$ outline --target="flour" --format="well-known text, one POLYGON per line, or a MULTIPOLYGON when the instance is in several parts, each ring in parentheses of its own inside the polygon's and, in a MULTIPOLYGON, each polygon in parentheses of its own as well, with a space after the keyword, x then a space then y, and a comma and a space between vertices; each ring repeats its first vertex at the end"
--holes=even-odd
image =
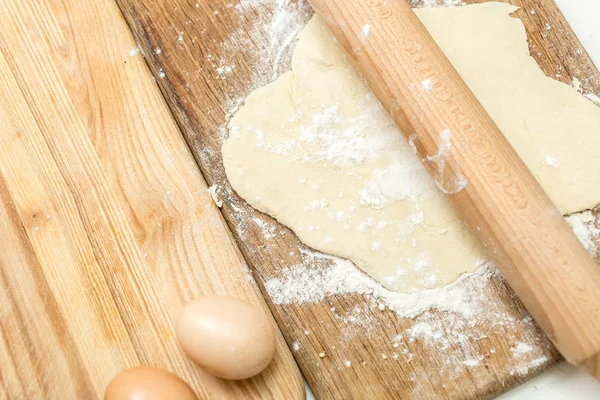
MULTIPOLYGON (((391 147, 403 140, 393 122, 389 119, 389 124, 382 129, 375 131, 371 129, 372 121, 379 118, 387 112, 374 99, 373 95, 369 94, 361 101, 358 115, 347 115, 336 105, 319 109, 310 118, 299 113, 291 117, 296 120, 307 120, 298 131, 290 139, 265 141, 263 132, 256 129, 252 130, 256 137, 256 146, 267 150, 275 154, 293 157, 296 162, 326 163, 336 167, 348 167, 360 165, 367 161, 370 155, 371 159, 382 151, 391 147), (313 150, 309 152, 304 149, 308 146, 313 150)), ((411 170, 423 170, 416 157, 408 157, 411 164, 406 166, 411 170)), ((238 135, 239 127, 232 123, 229 127, 230 135, 238 135)))
MULTIPOLYGON (((433 166, 437 174, 434 178, 436 184, 440 191, 446 194, 454 194, 463 190, 467 185, 467 179, 459 172, 455 172, 454 176, 448 177, 445 176, 447 157, 452 157, 452 147, 451 138, 452 132, 448 128, 439 133, 438 142, 438 149, 436 154, 430 156, 426 156, 423 161, 433 166)), ((408 141, 412 144, 412 139, 408 141)))
POLYGON ((526 343, 522 342, 517 342, 512 348, 511 346, 511 350, 514 354, 516 356, 523 354, 528 353, 534 350, 534 347, 526 343))
POLYGON ((137 55, 140 54, 141 50, 139 47, 137 47, 128 51, 128 55, 132 57, 137 55))
POLYGON ((370 34, 371 28, 370 24, 364 24, 362 27, 362 31, 363 39, 364 39, 368 38, 369 34, 370 34))
POLYGON ((572 83, 571 85, 574 89, 580 93, 583 93, 582 83, 577 77, 573 77, 572 83))
POLYGON ((600 97, 597 95, 593 93, 588 93, 583 95, 585 97, 594 103, 598 105, 600 105, 600 97))
POLYGON ((378 169, 374 171, 372 176, 359 193, 361 205, 368 206, 379 209, 392 201, 398 201, 408 199, 416 200, 428 198, 435 195, 439 195, 434 182, 430 177, 416 158, 411 156, 407 157, 398 157, 392 160, 386 169, 378 169))
POLYGON ((218 65, 215 70, 217 73, 217 79, 225 79, 227 75, 233 73, 235 66, 234 64, 228 63, 224 57, 220 57, 218 65))
POLYGON ((314 303, 322 301, 328 296, 351 293, 356 293, 366 295, 376 303, 384 304, 388 308, 403 317, 413 317, 431 308, 457 313, 465 317, 473 316, 473 294, 476 289, 483 287, 490 277, 498 273, 494 265, 490 263, 484 264, 474 273, 461 276, 455 283, 438 289, 426 290, 412 294, 407 294, 389 291, 357 268, 349 261, 339 258, 311 251, 304 250, 302 253, 303 263, 292 267, 285 271, 283 277, 270 279, 265 282, 265 287, 275 304, 304 303, 314 303), (319 268, 326 261, 333 262, 331 267, 319 268))
POLYGON ((444 171, 446 163, 446 158, 451 152, 452 147, 451 140, 451 130, 446 129, 439 133, 438 150, 436 154, 431 156, 427 156, 426 159, 429 162, 435 165, 437 170, 440 175, 442 175, 444 171))
POLYGON ((530 361, 513 367, 509 369, 510 375, 524 375, 528 374, 531 369, 537 368, 543 365, 548 362, 548 356, 541 356, 530 361))
POLYGON ((218 193, 219 187, 218 185, 213 185, 208 188, 208 190, 210 195, 215 204, 220 208, 223 206, 223 202, 218 193))
POLYGON ((585 93, 584 90, 581 80, 574 76, 572 81, 571 86, 575 89, 585 97, 592 102, 598 105, 600 105, 600 97, 597 95, 593 93, 585 93))
POLYGON ((553 168, 558 168, 559 164, 557 159, 551 155, 547 153, 546 153, 544 157, 544 163, 549 166, 553 168))
POLYGON ((568 222, 575 234, 586 249, 594 258, 596 256, 598 251, 596 243, 600 237, 600 230, 596 225, 594 215, 589 211, 583 211, 585 212, 570 215, 566 217, 566 221, 568 222))
POLYGON ((474 367, 479 366, 481 362, 484 358, 483 356, 479 356, 478 358, 472 359, 468 359, 462 362, 462 364, 468 367, 474 367))
POLYGON ((395 336, 393 346, 403 359, 409 362, 416 355, 410 350, 416 342, 430 354, 444 354, 436 367, 438 373, 450 379, 457 379, 464 373, 464 369, 476 368, 488 363, 498 350, 489 346, 487 333, 490 329, 503 331, 507 342, 512 343, 511 351, 514 356, 503 360, 511 374, 523 374, 546 364, 549 360, 544 353, 544 348, 550 346, 550 341, 540 341, 533 329, 534 323, 530 316, 515 318, 510 310, 496 304, 490 305, 482 295, 473 295, 473 315, 467 318, 460 314, 447 314, 441 319, 439 314, 428 311, 416 317, 412 327, 395 336))
MULTIPOLYGON (((409 294, 403 294, 389 291, 361 271, 348 261, 304 249, 301 254, 302 263, 284 271, 283 276, 266 280, 265 287, 275 304, 298 304, 324 302, 328 296, 358 294, 365 296, 369 302, 365 311, 358 306, 342 315, 332 306, 331 311, 335 317, 347 323, 349 327, 340 332, 340 340, 353 340, 353 335, 368 329, 375 323, 373 314, 367 309, 393 310, 399 318, 414 318, 414 322, 410 328, 393 336, 390 345, 392 352, 381 356, 383 360, 411 362, 416 356, 411 347, 416 341, 429 354, 445 354, 437 367, 439 373, 451 379, 458 379, 463 373, 463 369, 477 368, 494 356, 497 349, 472 344, 479 341, 486 341, 490 329, 512 334, 504 338, 511 344, 512 357, 504 359, 505 367, 511 375, 525 375, 546 365, 550 360, 544 353, 551 344, 547 341, 539 341, 531 316, 516 318, 510 304, 491 304, 484 291, 492 278, 502 279, 492 263, 483 264, 476 272, 462 276, 454 283, 438 289, 409 294), (432 310, 445 311, 444 318, 432 310), (361 329, 351 329, 354 325, 361 329)), ((593 215, 588 211, 567 217, 577 236, 591 252, 595 252, 594 239, 599 238, 600 232, 593 224, 593 215)))
POLYGON ((253 220, 256 224, 261 230, 263 234, 264 239, 266 240, 270 240, 276 237, 276 230, 275 226, 272 225, 262 219, 258 217, 254 217, 253 220))
POLYGON ((301 129, 296 147, 300 148, 305 144, 316 145, 320 150, 314 154, 303 156, 304 161, 320 162, 325 161, 340 167, 356 165, 364 162, 369 152, 374 150, 378 147, 387 145, 384 143, 378 143, 376 139, 372 140, 367 135, 367 127, 375 111, 367 109, 355 117, 345 118, 341 113, 338 106, 333 106, 321 110, 313 115, 310 123, 301 129))
MULTIPOLYGON (((387 124, 378 130, 372 130, 372 121, 381 119, 387 113, 374 99, 373 94, 368 94, 359 104, 359 115, 347 115, 336 105, 318 110, 293 138, 268 144, 260 138, 261 132, 255 132, 258 138, 257 145, 277 154, 294 157, 295 161, 321 163, 343 168, 359 166, 369 161, 386 150, 394 149, 390 156, 391 162, 385 169, 376 169, 359 194, 361 204, 378 209, 392 201, 397 200, 427 198, 438 193, 435 184, 405 141, 391 119, 386 118, 387 124), (306 151, 307 145, 311 146, 311 151, 306 151)), ((296 115, 297 119, 306 118, 302 115, 296 115)), ((237 127, 232 126, 234 134, 237 127)))
POLYGON ((259 47, 256 57, 257 62, 253 78, 253 88, 260 87, 267 83, 267 79, 273 80, 282 72, 282 68, 289 60, 290 54, 290 46, 295 42, 295 38, 312 14, 310 9, 304 0, 293 1, 289 0, 242 0, 235 6, 243 20, 246 12, 258 14, 258 18, 253 25, 249 36, 247 30, 241 28, 233 33, 223 44, 224 50, 233 56, 238 50, 243 49, 247 46, 255 46, 251 39, 262 41, 263 46, 259 47))

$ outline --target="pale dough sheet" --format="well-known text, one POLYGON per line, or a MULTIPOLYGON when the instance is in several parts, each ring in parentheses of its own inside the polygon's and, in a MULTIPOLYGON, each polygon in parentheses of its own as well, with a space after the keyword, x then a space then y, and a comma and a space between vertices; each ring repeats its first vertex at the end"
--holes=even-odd
MULTIPOLYGON (((472 271, 488 258, 470 231, 462 224, 445 195, 439 191, 389 117, 377 102, 320 19, 315 16, 302 32, 292 59, 292 70, 270 84, 253 92, 231 120, 228 139, 222 150, 226 172, 233 188, 254 207, 274 217, 293 230, 304 243, 321 251, 347 258, 392 290, 409 293, 452 283, 462 273, 472 271)), ((415 11, 465 80, 562 212, 570 213, 594 207, 600 199, 600 109, 568 86, 546 77, 529 55, 525 31, 521 21, 509 16, 516 8, 503 3, 487 3, 455 8, 426 8, 415 11)), ((415 82, 426 90, 432 82, 415 82)))

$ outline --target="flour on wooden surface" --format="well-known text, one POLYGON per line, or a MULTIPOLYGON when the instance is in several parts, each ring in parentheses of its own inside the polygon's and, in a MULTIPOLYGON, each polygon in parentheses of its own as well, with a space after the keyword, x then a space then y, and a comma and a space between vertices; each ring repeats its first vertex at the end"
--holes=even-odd
MULTIPOLYGON (((583 86, 583 82, 578 78, 574 76, 572 81, 571 86, 584 96, 586 98, 592 102, 600 106, 600 97, 594 93, 592 92, 586 92, 586 91, 583 86)), ((589 88, 589 80, 587 80, 588 85, 585 85, 589 88)), ((586 79, 583 80, 586 81, 586 79)), ((598 83, 597 81, 596 84, 598 83)))
POLYGON ((600 105, 600 97, 597 95, 593 93, 588 93, 583 95, 585 97, 594 103, 598 105, 600 105))
POLYGON ((495 330, 502 330, 509 335, 504 338, 510 343, 515 343, 511 348, 513 356, 507 359, 505 366, 512 374, 524 374, 533 369, 540 367, 549 361, 544 354, 544 348, 551 346, 549 341, 540 342, 533 328, 534 323, 531 317, 516 318, 512 316, 512 312, 507 308, 494 306, 492 314, 485 305, 478 310, 477 314, 470 318, 462 318, 451 314, 441 318, 436 314, 426 312, 415 319, 415 323, 412 327, 397 335, 394 339, 398 345, 397 352, 404 360, 410 360, 415 356, 411 351, 411 345, 417 342, 432 354, 441 354, 445 355, 435 362, 435 367, 439 373, 451 379, 459 379, 465 373, 465 369, 478 368, 483 364, 488 364, 497 353, 497 349, 491 346, 492 343, 484 332, 489 332, 490 327, 495 330))
POLYGON ((128 55, 132 57, 136 56, 141 53, 141 50, 139 46, 128 51, 128 55))
POLYGON ((253 218, 253 220, 261 230, 263 234, 263 236, 265 240, 269 240, 273 239, 276 235, 276 227, 272 225, 264 220, 258 217, 253 218))
POLYGON ((566 220, 569 224, 580 241, 589 253, 594 257, 596 256, 598 251, 596 243, 597 243, 600 237, 600 230, 596 225, 595 217, 591 211, 585 211, 583 212, 570 215, 566 217, 566 220))
POLYGON ((208 190, 210 195, 214 203, 220 208, 223 206, 223 202, 218 193, 219 187, 218 185, 213 185, 208 188, 208 190))
POLYGON ((526 343, 522 342, 517 342, 512 348, 511 346, 511 351, 516 355, 518 355, 528 353, 530 352, 535 348, 530 345, 526 343))
MULTIPOLYGON (((309 8, 304 0, 295 1, 287 0, 241 0, 236 7, 242 16, 246 10, 258 14, 258 18, 253 27, 252 36, 261 37, 264 42, 264 48, 258 50, 257 58, 259 62, 255 65, 253 79, 253 87, 256 88, 265 85, 269 80, 273 80, 288 66, 291 55, 290 47, 295 41, 296 36, 304 26, 312 14, 309 8)), ((246 44, 254 47, 246 30, 241 29, 232 34, 223 44, 226 49, 234 53, 236 49, 240 49, 246 44)))
POLYGON ((439 289, 426 290, 411 294, 390 291, 365 274, 347 260, 311 251, 303 250, 301 255, 304 263, 291 267, 285 271, 282 278, 273 278, 265 281, 265 287, 275 304, 304 303, 314 303, 322 301, 328 296, 351 293, 363 294, 369 297, 380 306, 388 308, 403 317, 413 317, 430 309, 435 309, 454 312, 466 317, 474 315, 474 296, 498 270, 492 263, 481 265, 476 272, 464 275, 455 282, 439 289), (319 268, 318 263, 331 262, 331 267, 319 268))

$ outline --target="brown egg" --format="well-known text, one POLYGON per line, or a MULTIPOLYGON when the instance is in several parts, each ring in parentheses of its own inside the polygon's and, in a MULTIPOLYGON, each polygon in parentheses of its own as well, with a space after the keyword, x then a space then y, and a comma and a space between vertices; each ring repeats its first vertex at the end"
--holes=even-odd
POLYGON ((185 382, 175 375, 165 370, 151 367, 139 367, 124 370, 114 377, 108 385, 105 392, 104 400, 168 400, 172 399, 185 400, 198 400, 192 389, 185 382))
POLYGON ((258 374, 268 365, 273 357, 275 349, 275 332, 271 322, 262 309, 236 298, 224 296, 205 296, 191 302, 183 307, 176 324, 176 334, 182 348, 193 361, 208 372, 220 378, 235 380, 245 379, 258 374))

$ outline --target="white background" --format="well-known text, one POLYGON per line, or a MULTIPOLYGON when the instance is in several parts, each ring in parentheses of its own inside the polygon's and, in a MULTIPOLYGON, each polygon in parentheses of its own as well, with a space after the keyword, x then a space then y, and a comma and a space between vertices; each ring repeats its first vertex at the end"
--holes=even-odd
MULTIPOLYGON (((600 384, 585 373, 563 363, 558 366, 514 389, 498 398, 502 400, 595 400, 600 399, 600 384)), ((600 0, 555 0, 561 10, 596 65, 600 68, 600 0)), ((306 399, 313 400, 313 395, 309 392, 306 399)))

